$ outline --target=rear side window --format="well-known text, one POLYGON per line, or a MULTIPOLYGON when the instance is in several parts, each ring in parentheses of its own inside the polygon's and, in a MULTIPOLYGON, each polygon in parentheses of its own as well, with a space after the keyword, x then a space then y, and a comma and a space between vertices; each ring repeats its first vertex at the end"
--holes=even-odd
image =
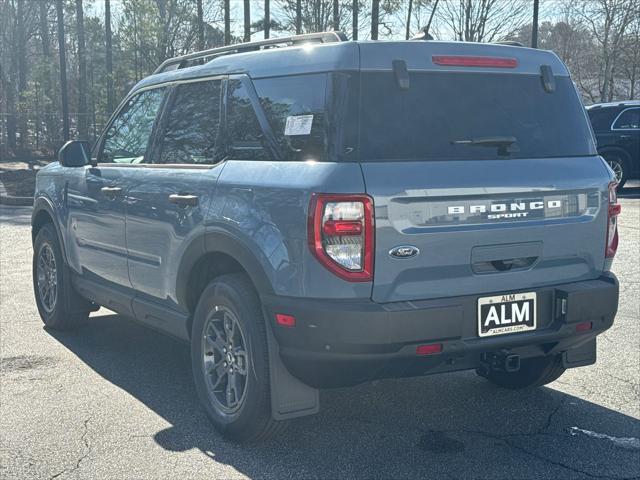
POLYGON ((609 130, 614 119, 616 114, 612 112, 612 109, 605 109, 595 107, 597 108, 592 108, 587 111, 590 120, 594 131, 600 131, 609 130))
POLYGON ((254 84, 262 106, 268 119, 285 160, 325 160, 327 136, 325 113, 325 104, 327 80, 327 74, 314 74, 298 76, 279 77, 255 80, 254 84))
POLYGON ((221 93, 221 80, 211 80, 179 85, 175 92, 162 136, 162 144, 158 163, 171 164, 214 164, 220 160, 219 137, 221 93))
POLYGON ((505 158, 504 148, 491 142, 492 138, 516 140, 508 146, 508 158, 525 158, 594 155, 592 137, 583 109, 570 78, 556 76, 556 90, 552 93, 545 92, 539 75, 435 72, 423 73, 410 72, 410 89, 399 90, 392 72, 371 72, 362 74, 360 160, 382 159, 417 160, 459 159, 463 160, 505 158))
POLYGON ((630 108, 623 111, 616 120, 613 126, 613 129, 640 129, 640 108, 630 108))

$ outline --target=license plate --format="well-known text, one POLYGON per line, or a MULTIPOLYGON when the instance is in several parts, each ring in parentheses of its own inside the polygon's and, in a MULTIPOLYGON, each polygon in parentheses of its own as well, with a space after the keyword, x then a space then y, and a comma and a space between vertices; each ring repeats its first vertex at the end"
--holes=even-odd
POLYGON ((527 293, 506 294, 497 296, 478 298, 478 333, 480 337, 484 337, 515 333, 532 330, 536 328, 536 292, 529 292, 527 293))

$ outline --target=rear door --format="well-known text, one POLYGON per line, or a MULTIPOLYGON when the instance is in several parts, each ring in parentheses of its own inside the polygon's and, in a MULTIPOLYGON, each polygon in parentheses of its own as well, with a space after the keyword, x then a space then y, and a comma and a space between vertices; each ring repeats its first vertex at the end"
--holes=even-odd
POLYGON ((447 69, 409 72, 409 89, 400 89, 395 72, 362 72, 359 152, 367 193, 374 198, 376 230, 375 274, 372 298, 380 303, 528 289, 545 285, 596 278, 603 270, 605 245, 607 170, 596 153, 586 117, 569 76, 555 74, 553 88, 545 89, 540 73, 506 72, 500 67, 479 72, 471 68, 455 67, 447 69))

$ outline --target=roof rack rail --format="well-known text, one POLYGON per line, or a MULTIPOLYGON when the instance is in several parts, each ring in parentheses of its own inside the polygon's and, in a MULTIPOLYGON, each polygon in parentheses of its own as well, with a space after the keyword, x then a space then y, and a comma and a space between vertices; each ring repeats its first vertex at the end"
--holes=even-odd
POLYGON ((491 43, 502 45, 513 46, 524 47, 524 43, 523 45, 521 42, 509 40, 502 40, 504 41, 499 41, 493 42, 491 43))
POLYGON ((339 42, 348 40, 344 33, 335 31, 323 32, 297 35, 242 43, 209 49, 172 58, 165 60, 152 74, 157 74, 162 72, 184 68, 196 61, 226 55, 252 51, 257 51, 266 47, 276 48, 283 45, 288 46, 309 43, 328 43, 339 42))

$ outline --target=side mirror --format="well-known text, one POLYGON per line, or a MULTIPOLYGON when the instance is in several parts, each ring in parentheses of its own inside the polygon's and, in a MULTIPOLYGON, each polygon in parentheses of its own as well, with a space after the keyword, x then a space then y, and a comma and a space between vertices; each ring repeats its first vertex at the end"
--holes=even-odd
POLYGON ((66 167, 81 167, 90 163, 90 149, 89 142, 85 141, 77 141, 75 140, 66 142, 60 149, 58 152, 58 160, 60 164, 66 167))

